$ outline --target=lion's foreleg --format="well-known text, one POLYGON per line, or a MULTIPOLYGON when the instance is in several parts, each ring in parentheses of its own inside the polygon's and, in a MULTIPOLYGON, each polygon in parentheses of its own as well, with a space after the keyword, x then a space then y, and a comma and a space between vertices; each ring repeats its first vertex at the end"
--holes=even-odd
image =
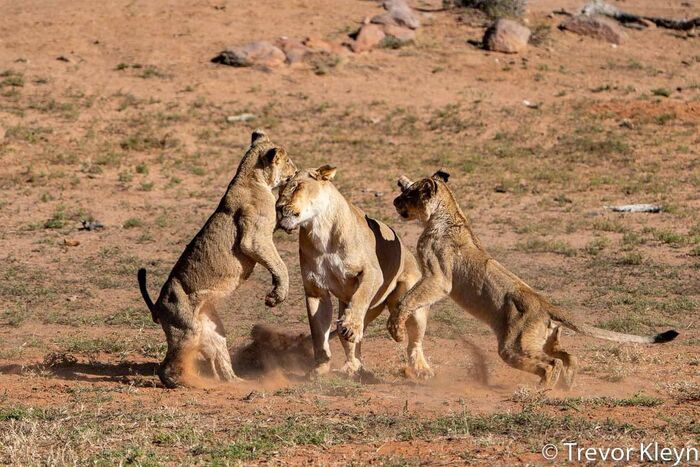
POLYGON ((270 272, 273 282, 273 290, 266 297, 265 302, 267 306, 273 307, 285 300, 289 290, 289 280, 288 271, 274 244, 271 229, 269 232, 265 230, 260 226, 249 224, 247 229, 243 229, 240 245, 241 251, 247 256, 264 267, 270 272))
POLYGON ((344 315, 338 322, 338 334, 343 338, 351 342, 357 343, 360 342, 363 336, 365 318, 375 294, 381 286, 381 275, 376 272, 373 268, 367 268, 358 275, 359 284, 349 303, 344 315))
POLYGON ((449 290, 446 289, 447 279, 434 275, 424 276, 399 300, 395 313, 391 313, 387 325, 388 330, 392 337, 396 342, 400 342, 404 340, 406 336, 405 322, 416 310, 425 308, 426 309, 449 294, 449 290))

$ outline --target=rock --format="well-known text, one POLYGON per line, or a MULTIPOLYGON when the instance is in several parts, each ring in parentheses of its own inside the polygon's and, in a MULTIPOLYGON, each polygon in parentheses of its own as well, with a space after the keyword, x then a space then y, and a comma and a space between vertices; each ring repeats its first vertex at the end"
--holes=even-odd
POLYGON ((260 66, 265 67, 275 67, 284 64, 286 60, 286 56, 284 52, 277 47, 266 41, 258 41, 239 46, 230 47, 212 59, 212 62, 238 67, 260 66))
POLYGON ((104 229, 105 226, 100 222, 96 220, 82 220, 81 222, 82 226, 78 229, 81 230, 94 231, 104 229))
POLYGON ((300 40, 283 37, 277 40, 276 45, 286 54, 286 62, 291 65, 302 64, 307 55, 312 51, 300 40))
POLYGON ((569 18, 560 24, 559 28, 563 30, 567 30, 574 33, 591 37, 614 44, 619 45, 626 39, 626 35, 618 24, 614 21, 604 17, 596 16, 577 15, 569 18))
POLYGON ((245 122, 253 120, 256 118, 256 114, 247 113, 243 113, 241 114, 229 116, 225 120, 230 123, 241 122, 245 122))
POLYGON ((396 25, 407 27, 411 29, 416 29, 420 26, 420 22, 413 9, 407 4, 405 0, 385 0, 382 4, 392 18, 396 23, 396 25))
POLYGON ((397 22, 391 14, 386 12, 375 16, 371 18, 369 22, 374 24, 385 25, 391 25, 398 26, 397 22))
POLYGON ((310 36, 305 38, 302 42, 302 44, 313 51, 323 51, 328 52, 332 51, 332 44, 316 36, 310 36))
POLYGON ((499 19, 490 27, 486 31, 483 40, 484 47, 489 50, 505 53, 516 53, 524 51, 527 47, 528 41, 531 33, 528 28, 514 21, 506 19, 499 19))
POLYGON ((380 44, 385 37, 385 34, 381 26, 374 24, 365 24, 358 32, 354 41, 350 45, 353 52, 360 53, 368 51, 380 44))
POLYGON ((383 31, 387 37, 391 37, 400 43, 403 44, 409 43, 414 41, 416 34, 415 30, 399 26, 393 25, 383 25, 383 31))

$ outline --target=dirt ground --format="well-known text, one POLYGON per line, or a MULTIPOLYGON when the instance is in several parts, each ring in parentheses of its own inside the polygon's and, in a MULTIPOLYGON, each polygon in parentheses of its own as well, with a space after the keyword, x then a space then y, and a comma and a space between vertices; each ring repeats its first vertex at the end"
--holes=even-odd
MULTIPOLYGON (((368 16, 382 11, 375 2, 356 0, 237 1, 228 0, 0 1, 0 463, 25 464, 455 464, 546 464, 540 449, 549 442, 561 448, 555 463, 566 462, 562 442, 573 441, 584 447, 628 447, 651 441, 678 448, 700 445, 700 332, 700 37, 662 29, 626 30, 627 41, 618 47, 558 30, 553 10, 581 6, 578 1, 532 1, 526 19, 535 36, 525 54, 507 55, 485 52, 468 41, 480 40, 488 20, 471 11, 454 10, 425 13, 415 43, 398 49, 380 48, 327 68, 235 68, 209 63, 227 45, 282 36, 342 39, 368 16), (184 247, 217 204, 256 126, 264 128, 301 166, 336 165, 338 189, 369 214, 392 225, 413 249, 420 227, 400 220, 392 206, 399 174, 417 178, 443 167, 482 244, 503 264, 584 321, 608 329, 645 335, 675 327, 682 335, 668 345, 620 345, 566 334, 565 343, 582 362, 578 382, 571 392, 539 392, 536 377, 511 369, 499 360, 491 332, 447 299, 433 308, 425 349, 437 376, 426 384, 404 378, 405 349, 388 338, 384 315, 370 328, 363 351, 370 377, 357 381, 334 374, 319 381, 305 381, 302 371, 272 371, 240 384, 166 391, 154 375, 165 348, 163 331, 154 325, 137 289, 136 270, 147 266, 153 296, 184 247), (664 212, 653 214, 612 213, 605 205, 659 202, 664 212), (83 219, 103 222, 104 230, 78 230, 83 219), (229 122, 227 116, 254 113, 253 121, 229 122)), ((271 277, 261 268, 219 308, 233 353, 247 342, 255 322, 302 333, 307 330, 295 235, 274 234, 293 283, 288 300, 272 310, 263 306, 271 277)), ((618 5, 629 11, 671 17, 700 16, 700 1, 626 0, 618 5)), ((340 344, 333 342, 334 368, 342 365, 340 344)), ((426 10, 439 10, 440 1, 415 3, 426 10)))

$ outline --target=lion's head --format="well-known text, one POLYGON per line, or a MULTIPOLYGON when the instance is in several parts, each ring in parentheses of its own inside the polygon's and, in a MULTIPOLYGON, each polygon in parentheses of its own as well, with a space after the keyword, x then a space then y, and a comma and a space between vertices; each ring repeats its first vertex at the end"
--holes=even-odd
POLYGON ((433 176, 413 182, 405 176, 401 176, 398 181, 398 185, 401 190, 401 194, 395 198, 393 203, 397 211, 401 217, 408 220, 417 219, 423 222, 427 221, 437 207, 439 198, 440 184, 446 183, 449 177, 449 173, 439 170, 433 176))
MULTIPOLYGON (((258 158, 257 165, 259 169, 263 171, 263 176, 267 184, 273 189, 278 187, 287 182, 297 171, 297 167, 291 159, 284 148, 277 146, 263 148, 258 158)), ((266 134, 260 128, 253 131, 251 138, 251 146, 262 145, 271 146, 272 144, 266 134)))
POLYGON ((330 197, 327 191, 330 187, 336 172, 336 168, 326 165, 318 168, 298 171, 288 182, 281 192, 276 205, 278 225, 288 233, 296 228, 303 225, 327 209, 330 203, 330 197))

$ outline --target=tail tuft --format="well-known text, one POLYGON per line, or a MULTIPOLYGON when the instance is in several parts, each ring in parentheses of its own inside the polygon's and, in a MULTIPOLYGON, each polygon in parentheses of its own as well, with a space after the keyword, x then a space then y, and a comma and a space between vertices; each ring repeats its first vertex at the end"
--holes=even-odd
POLYGON ((654 338, 654 343, 664 343, 669 342, 675 339, 679 334, 677 331, 673 330, 669 330, 662 333, 657 334, 654 338))

